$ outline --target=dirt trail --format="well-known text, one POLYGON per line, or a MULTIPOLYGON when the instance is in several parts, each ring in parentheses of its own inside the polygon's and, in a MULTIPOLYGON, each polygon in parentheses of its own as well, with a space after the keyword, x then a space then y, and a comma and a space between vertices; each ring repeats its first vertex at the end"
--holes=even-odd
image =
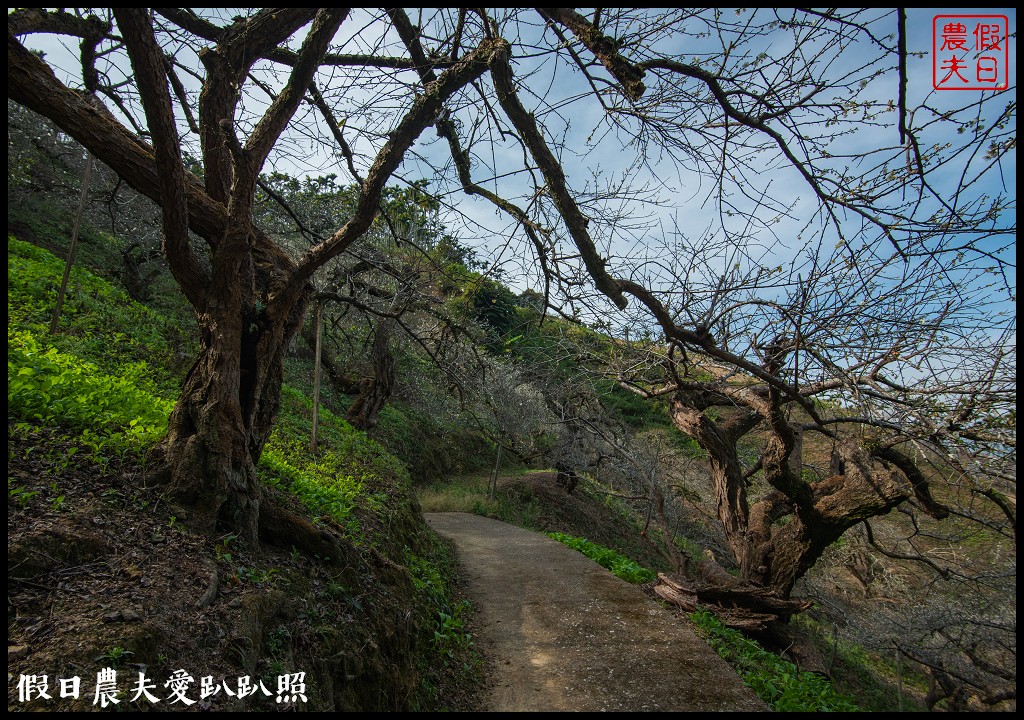
POLYGON ((495 665, 486 711, 768 711, 767 707, 743 684, 733 669, 685 624, 651 599, 639 588, 621 580, 581 554, 540 534, 482 517, 461 513, 426 513, 430 526, 455 542, 469 580, 469 596, 479 610, 479 644, 495 665))

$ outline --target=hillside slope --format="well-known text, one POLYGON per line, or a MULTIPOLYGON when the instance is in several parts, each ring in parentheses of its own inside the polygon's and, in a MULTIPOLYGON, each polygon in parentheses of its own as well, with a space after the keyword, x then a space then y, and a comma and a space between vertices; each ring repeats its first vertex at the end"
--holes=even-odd
POLYGON ((309 457, 301 433, 308 424, 308 399, 287 388, 280 423, 260 465, 268 494, 264 505, 305 517, 309 537, 330 535, 344 551, 327 559, 287 543, 242 549, 233 535, 210 538, 191 532, 185 515, 168 505, 153 482, 146 454, 166 421, 180 367, 173 366, 175 328, 94 274, 75 269, 58 336, 45 333, 63 263, 45 251, 9 237, 8 470, 9 710, 149 709, 156 710, 358 710, 461 709, 472 704, 474 657, 450 620, 467 621, 469 608, 454 595, 455 567, 448 547, 426 526, 414 502, 406 470, 381 447, 325 413, 321 456, 309 457))

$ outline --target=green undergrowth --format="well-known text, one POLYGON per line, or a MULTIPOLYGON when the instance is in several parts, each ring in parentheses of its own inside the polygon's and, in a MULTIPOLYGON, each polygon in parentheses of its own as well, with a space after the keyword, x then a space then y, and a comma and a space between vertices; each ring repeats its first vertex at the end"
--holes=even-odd
POLYGON ((834 686, 844 693, 855 697, 859 706, 868 712, 890 712, 894 709, 912 712, 927 712, 929 707, 920 699, 925 697, 929 689, 929 679, 908 661, 898 668, 892 658, 881 657, 866 650, 860 645, 846 641, 832 633, 831 628, 804 613, 793 618, 791 622, 812 637, 819 638, 822 651, 832 658, 829 667, 834 686))
POLYGON ((19 331, 8 328, 8 395, 9 413, 16 418, 15 431, 24 430, 33 425, 58 426, 71 431, 71 436, 87 446, 95 455, 104 456, 104 449, 116 455, 131 453, 140 456, 166 432, 167 420, 173 405, 171 401, 156 396, 136 384, 137 373, 145 371, 134 363, 124 377, 111 375, 77 356, 59 350, 27 330, 19 331))
POLYGON ((656 580, 656 574, 652 571, 643 567, 613 550, 600 546, 585 539, 557 532, 549 532, 548 536, 578 551, 607 569, 620 578, 634 584, 640 584, 656 580))
MULTIPOLYGON (((345 594, 354 612, 370 598, 378 598, 383 626, 365 625, 365 638, 330 663, 365 667, 394 661, 396 667, 417 667, 417 688, 412 695, 393 699, 421 709, 466 709, 466 698, 451 695, 471 693, 479 680, 465 680, 479 670, 467 624, 471 608, 455 594, 453 557, 417 514, 407 467, 382 445, 326 409, 321 408, 317 452, 310 451, 312 406, 308 396, 285 384, 277 423, 256 467, 263 481, 297 496, 315 521, 341 529, 368 570, 357 580, 346 580, 345 594)), ((140 460, 162 438, 182 380, 181 356, 195 358, 194 342, 181 340, 188 332, 132 299, 98 275, 79 267, 73 270, 58 335, 47 332, 64 263, 45 250, 9 237, 8 374, 9 427, 18 434, 67 439, 76 460, 86 455, 106 468, 112 459, 129 455, 140 460)), ((9 480, 9 506, 27 512, 41 506, 39 488, 9 480)), ((316 659, 317 647, 289 647, 285 625, 264 644, 282 658, 292 653, 316 659)), ((377 703, 399 691, 383 682, 375 690, 377 703)), ((319 613, 315 596, 297 599, 319 613)), ((281 574, 273 567, 258 577, 265 579, 281 574)), ((55 511, 64 500, 63 495, 53 501, 55 511)), ((228 556, 220 543, 217 558, 228 556)), ((310 584, 295 578, 296 588, 310 584)), ((343 673, 334 682, 348 683, 343 673)), ((257 577, 252 570, 243 580, 257 577)))
POLYGON ((175 399, 179 393, 185 364, 195 358, 196 344, 179 325, 132 299, 122 290, 89 270, 76 266, 72 268, 56 334, 49 334, 49 328, 65 263, 48 251, 8 236, 8 328, 34 335, 39 344, 91 363, 104 373, 130 380, 138 389, 165 399, 175 399))
POLYGON ((175 373, 170 367, 171 341, 177 334, 160 317, 86 269, 73 268, 57 334, 49 334, 49 323, 65 264, 51 253, 8 236, 8 404, 14 432, 26 433, 36 426, 56 428, 73 443, 72 448, 104 466, 112 460, 132 454, 139 458, 165 433, 176 385, 175 373))
POLYGON ((312 402, 298 391, 286 385, 282 389, 282 406, 277 424, 262 454, 258 468, 264 481, 271 485, 284 488, 297 495, 314 516, 326 516, 346 529, 353 540, 362 536, 362 528, 357 511, 361 509, 366 513, 390 513, 390 498, 408 494, 409 479, 407 469, 380 445, 328 410, 321 408, 319 414, 317 453, 312 453, 310 447, 312 428, 312 402))
POLYGON ((454 698, 444 698, 444 687, 452 685, 451 679, 466 676, 482 680, 483 662, 474 645, 474 635, 468 626, 474 609, 467 600, 459 598, 450 579, 458 574, 458 563, 453 549, 440 540, 435 540, 417 554, 407 546, 403 552, 405 564, 411 574, 417 606, 425 616, 424 630, 433 655, 420 658, 420 699, 418 704, 444 709, 452 709, 463 703, 454 698))
POLYGON ((714 650, 734 667, 747 685, 775 711, 804 712, 854 712, 862 710, 853 700, 837 693, 827 679, 814 673, 800 670, 792 663, 764 649, 738 631, 727 627, 709 611, 699 610, 690 617, 714 650))

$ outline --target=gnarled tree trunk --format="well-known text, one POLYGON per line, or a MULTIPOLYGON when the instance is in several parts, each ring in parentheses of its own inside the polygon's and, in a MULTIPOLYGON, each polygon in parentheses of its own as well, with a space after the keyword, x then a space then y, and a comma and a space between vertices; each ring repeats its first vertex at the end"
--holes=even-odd
POLYGON ((747 557, 751 550, 751 542, 747 535, 749 524, 749 511, 742 466, 737 451, 737 440, 758 422, 759 418, 752 414, 737 417, 726 423, 716 424, 703 414, 699 404, 689 402, 697 398, 676 398, 670 405, 671 419, 678 429, 695 440, 708 453, 719 521, 724 529, 731 552, 742 570, 740 575, 751 580, 750 562, 747 557))
POLYGON ((359 394, 347 414, 346 419, 355 427, 362 430, 367 430, 375 426, 380 412, 392 393, 395 379, 395 359, 390 346, 390 341, 393 322, 389 320, 384 320, 377 324, 374 334, 374 341, 372 347, 372 356, 373 376, 362 381, 359 394))
POLYGON ((260 488, 254 470, 279 412, 284 360, 290 342, 300 328, 307 304, 307 294, 302 294, 287 316, 269 318, 265 311, 243 311, 229 291, 215 291, 218 299, 209 305, 206 312, 197 314, 201 332, 201 354, 188 373, 180 398, 169 419, 168 432, 161 449, 170 483, 170 496, 189 510, 195 527, 209 533, 221 528, 232 530, 255 546, 259 517, 260 488))
POLYGON ((809 482, 800 475, 801 437, 780 414, 767 418, 755 412, 740 412, 716 423, 701 411, 712 403, 693 392, 680 392, 669 408, 674 425, 696 440, 709 456, 711 476, 715 491, 718 516, 743 580, 788 598, 796 583, 846 530, 869 518, 881 516, 911 497, 917 497, 926 511, 940 518, 945 510, 927 494, 927 483, 915 476, 912 464, 891 448, 870 453, 856 442, 839 442, 836 450, 841 459, 833 468, 835 473, 820 481, 809 482), (738 440, 762 421, 766 419, 768 439, 760 464, 764 479, 773 489, 751 504, 737 448, 738 440))

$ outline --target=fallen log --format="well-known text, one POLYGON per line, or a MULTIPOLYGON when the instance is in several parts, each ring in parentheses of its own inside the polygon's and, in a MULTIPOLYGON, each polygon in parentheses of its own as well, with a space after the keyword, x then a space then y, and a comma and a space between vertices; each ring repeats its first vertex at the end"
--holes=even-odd
POLYGON ((699 608, 708 610, 726 626, 744 633, 759 641, 764 647, 774 649, 788 656, 800 669, 814 672, 828 677, 830 673, 818 648, 788 624, 789 617, 812 607, 810 600, 782 598, 771 591, 727 574, 719 568, 712 569, 705 567, 700 581, 661 573, 653 590, 659 597, 689 612, 694 612, 699 608))
POLYGON ((658 582, 653 589, 659 597, 689 612, 693 612, 700 607, 710 611, 729 627, 746 631, 764 631, 769 623, 788 620, 791 616, 810 608, 812 604, 809 600, 783 598, 769 590, 729 576, 728 586, 705 583, 659 573, 658 582))

